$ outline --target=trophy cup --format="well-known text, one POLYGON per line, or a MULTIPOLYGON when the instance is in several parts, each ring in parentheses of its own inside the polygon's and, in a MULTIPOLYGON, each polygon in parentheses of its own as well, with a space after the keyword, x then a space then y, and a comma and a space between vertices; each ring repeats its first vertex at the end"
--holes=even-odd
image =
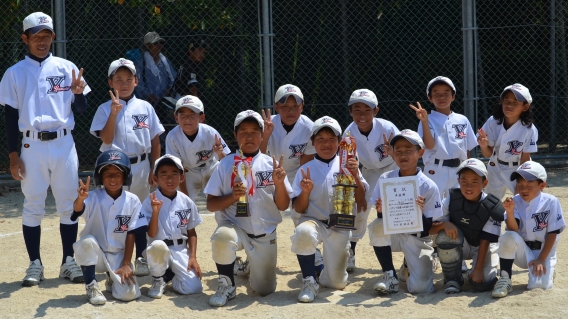
POLYGON ((355 216, 353 212, 355 200, 355 188, 357 188, 354 178, 350 171, 346 168, 347 160, 355 157, 356 151, 356 143, 353 137, 350 136, 350 132, 347 132, 345 138, 341 141, 339 146, 340 170, 336 177, 336 184, 332 186, 334 187, 333 204, 334 210, 332 214, 330 214, 328 228, 345 229, 355 230, 355 216))
MULTIPOLYGON (((251 171, 250 162, 244 156, 241 149, 240 151, 239 149, 241 157, 235 156, 235 163, 233 167, 233 185, 243 185, 247 188, 247 193, 251 193, 248 191, 249 187, 253 188, 252 180, 249 180, 248 177, 252 175, 251 171)), ((249 207, 248 202, 248 194, 244 194, 246 195, 240 197, 237 203, 236 212, 235 217, 250 217, 249 207)))

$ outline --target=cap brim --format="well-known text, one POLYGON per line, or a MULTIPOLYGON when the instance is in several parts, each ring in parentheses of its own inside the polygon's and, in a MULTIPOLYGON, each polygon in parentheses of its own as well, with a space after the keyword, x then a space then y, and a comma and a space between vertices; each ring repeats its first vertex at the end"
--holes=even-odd
POLYGON ((289 93, 282 96, 278 101, 280 103, 285 103, 288 97, 290 96, 294 96, 296 100, 296 103, 299 104, 303 103, 303 99, 299 96, 293 93, 289 93))
POLYGON ((416 141, 412 139, 406 137, 402 135, 398 135, 398 136, 393 137, 390 142, 390 145, 393 146, 394 146, 395 142, 401 138, 403 138, 410 142, 411 144, 416 145, 422 147, 419 142, 416 141))
POLYGON ((519 176, 528 181, 538 180, 538 177, 526 171, 520 170, 521 171, 516 171, 511 174, 510 179, 511 181, 515 181, 519 176))
POLYGON ((98 173, 102 173, 101 172, 105 167, 110 166, 108 165, 114 166, 122 172, 124 172, 124 171, 120 166, 113 164, 104 164, 106 165, 102 165, 99 169, 98 173))
POLYGON ((36 34, 41 31, 45 29, 50 30, 53 34, 54 32, 54 31, 51 27, 44 25, 40 25, 35 27, 29 28, 23 32, 28 32, 32 34, 36 34))
POLYGON ((196 113, 202 113, 203 111, 192 105, 182 105, 178 107, 176 107, 175 112, 177 113, 179 109, 183 108, 187 108, 191 110, 196 113))
POLYGON ((253 118, 259 125, 262 131, 264 131, 264 123, 260 121, 256 118, 252 116, 248 116, 243 118, 239 121, 234 124, 234 129, 242 123, 245 119, 249 118, 253 118))
POLYGON ((334 132, 336 136, 338 136, 342 133, 338 131, 337 130, 337 129, 330 125, 326 125, 328 124, 324 125, 323 125, 316 130, 311 134, 311 136, 315 136, 319 131, 325 127, 329 127, 334 132))
POLYGON ((354 99, 349 101, 348 106, 350 106, 356 103, 363 103, 370 107, 374 109, 375 107, 376 109, 377 105, 375 105, 371 102, 367 100, 361 99, 354 99))
POLYGON ((517 100, 523 102, 527 102, 526 98, 519 92, 511 88, 506 90, 502 93, 500 98, 503 99, 504 96, 506 92, 511 91, 515 96, 517 100))
POLYGON ((175 162, 172 158, 168 157, 163 157, 161 158, 155 162, 153 173, 155 174, 156 172, 157 167, 158 169, 159 164, 168 163, 175 165, 178 169, 183 170, 184 170, 183 166, 182 166, 175 162))
POLYGON ((108 76, 109 78, 114 75, 117 71, 119 69, 122 67, 128 68, 132 73, 134 75, 136 75, 136 70, 130 67, 125 65, 122 65, 118 67, 111 71, 109 75, 108 76))
POLYGON ((455 173, 458 174, 463 170, 465 169, 469 169, 473 171, 480 176, 483 177, 487 178, 487 174, 476 168, 472 166, 465 166, 461 168, 455 173))

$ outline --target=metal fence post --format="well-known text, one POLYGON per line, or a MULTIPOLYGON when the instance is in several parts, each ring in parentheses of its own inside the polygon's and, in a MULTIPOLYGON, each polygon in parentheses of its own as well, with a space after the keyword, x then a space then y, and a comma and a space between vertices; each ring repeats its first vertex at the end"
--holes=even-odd
POLYGON ((550 20, 549 24, 550 28, 550 107, 550 125, 550 133, 549 150, 554 151, 556 147, 556 118, 557 104, 556 93, 557 95, 556 87, 557 83, 556 74, 556 0, 550 0, 550 20))
POLYGON ((262 37, 263 77, 264 95, 262 108, 272 108, 273 104, 273 75, 272 63, 271 59, 272 55, 272 35, 273 37, 271 26, 271 0, 262 0, 262 28, 260 36, 262 37))
POLYGON ((55 32, 56 36, 55 43, 55 53, 58 57, 66 59, 66 49, 65 14, 65 0, 55 0, 55 5, 54 9, 55 13, 55 32))
POLYGON ((475 88, 475 59, 474 36, 473 38, 475 22, 473 20, 473 14, 475 7, 473 0, 463 0, 462 5, 463 54, 464 80, 464 114, 474 126, 475 124, 475 99, 476 95, 475 88))

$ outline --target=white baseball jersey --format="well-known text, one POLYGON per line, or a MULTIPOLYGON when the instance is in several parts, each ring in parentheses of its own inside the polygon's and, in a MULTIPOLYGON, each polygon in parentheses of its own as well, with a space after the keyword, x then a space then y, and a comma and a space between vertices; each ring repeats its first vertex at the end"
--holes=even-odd
MULTIPOLYGON (((283 221, 279 210, 274 202, 275 189, 274 182, 272 178, 273 166, 273 159, 269 156, 260 152, 252 158, 252 168, 254 184, 254 195, 248 195, 248 201, 250 217, 235 217, 237 204, 236 203, 220 211, 216 212, 218 223, 225 221, 229 221, 244 230, 246 233, 256 235, 269 234, 275 231, 277 225, 283 221)), ((220 161, 212 175, 203 192, 210 195, 217 196, 221 196, 232 194, 231 179, 234 162, 234 156, 227 156, 220 161)), ((287 179, 284 181, 287 192, 292 194, 292 189, 287 179)))
MULTIPOLYGON (((490 217, 482 229, 484 232, 495 235, 500 236, 501 232, 501 226, 502 222, 496 221, 490 217)), ((442 206, 443 216, 436 220, 441 221, 449 221, 450 219, 449 210, 450 196, 446 196, 442 201, 442 206)), ((486 193, 482 192, 481 200, 485 199, 488 195, 486 193)))
POLYGON ((518 232, 525 241, 538 241, 544 243, 546 238, 547 233, 558 230, 561 232, 567 227, 564 220, 561 206, 559 200, 553 195, 541 192, 537 197, 528 203, 524 201, 520 195, 515 195, 513 198, 515 206, 514 211, 514 217, 520 220, 518 232))
MULTIPOLYGON (((328 220, 330 214, 334 213, 333 201, 334 189, 332 185, 336 184, 336 176, 339 172, 340 168, 340 159, 337 155, 329 164, 321 161, 317 158, 301 166, 306 173, 309 166, 310 172, 310 177, 314 185, 309 197, 309 202, 306 212, 301 215, 319 220, 328 220)), ((303 178, 301 174, 296 174, 293 184, 293 189, 292 198, 298 197, 302 191, 300 184, 303 178)), ((365 188, 365 192, 369 190, 369 186, 359 170, 359 177, 365 188)))
MULTIPOLYGON (((424 197, 424 208, 423 213, 426 218, 433 218, 433 222, 439 220, 443 215, 441 207, 441 201, 437 185, 431 180, 423 174, 420 168, 417 168, 417 171, 419 195, 424 197)), ((377 182, 370 200, 371 205, 375 205, 376 201, 381 198, 379 182, 377 182)), ((383 174, 379 179, 394 178, 399 177, 400 168, 392 171, 383 174)))
POLYGON ((538 130, 534 124, 531 127, 523 126, 521 121, 519 120, 508 129, 504 128, 503 124, 498 124, 498 121, 491 116, 482 127, 486 134, 489 142, 489 146, 494 147, 494 151, 492 158, 496 156, 499 160, 507 162, 519 162, 521 157, 522 153, 532 153, 537 151, 538 130))
POLYGON ((356 124, 352 122, 344 131, 343 136, 344 138, 348 131, 355 140, 357 144, 357 157, 360 163, 367 169, 379 169, 394 163, 393 157, 387 155, 386 151, 384 148, 384 134, 388 137, 392 134, 393 136, 400 133, 397 127, 391 122, 381 118, 373 118, 373 127, 368 136, 362 135, 359 130, 356 124))
POLYGON ((221 139, 221 143, 223 147, 223 153, 228 155, 231 151, 217 130, 206 124, 200 123, 197 134, 193 142, 189 140, 179 125, 173 128, 166 136, 166 153, 180 158, 184 167, 189 170, 194 169, 206 169, 218 162, 218 155, 212 150, 215 143, 215 135, 221 139))
MULTIPOLYGON (((156 191, 157 199, 163 202, 158 218, 158 231, 152 240, 163 240, 167 239, 172 240, 183 239, 187 239, 187 231, 193 229, 203 221, 194 202, 186 195, 178 191, 176 197, 172 200, 162 194, 159 188, 156 191)), ((152 217, 152 207, 150 198, 148 196, 142 205, 142 212, 145 217, 148 225, 152 217)))
MULTIPOLYGON (((30 131, 54 131, 64 129, 73 130, 75 123, 71 105, 74 101, 74 95, 71 90, 72 70, 78 75, 79 71, 75 64, 69 61, 51 55, 40 63, 28 57, 7 69, 0 83, 0 104, 9 105, 18 110, 19 116, 18 126, 21 132, 30 131)), ((87 95, 91 90, 87 84, 82 94, 87 95)))
POLYGON ((115 200, 109 196, 104 188, 100 188, 89 192, 89 196, 84 200, 85 209, 82 216, 85 218, 85 228, 81 231, 80 238, 90 234, 95 238, 101 249, 104 252, 116 253, 124 250, 128 231, 130 231, 148 225, 144 215, 141 211, 141 204, 137 196, 127 191, 122 191, 122 194, 115 200))
MULTIPOLYGON (((133 95, 131 99, 127 102, 121 99, 119 100, 122 106, 122 110, 117 114, 115 132, 112 144, 102 144, 100 150, 102 152, 111 149, 119 149, 130 157, 137 156, 146 153, 151 153, 151 140, 156 136, 162 134, 165 130, 157 116, 153 107, 147 102, 137 98, 133 95)), ((112 101, 109 100, 99 106, 96 112, 91 125, 90 131, 94 136, 99 137, 98 132, 104 128, 111 112, 111 105, 112 101)))
MULTIPOLYGON (((478 145, 476 137, 469 120, 463 115, 453 112, 449 116, 436 111, 432 111, 428 116, 429 128, 434 139, 435 145, 433 149, 425 149, 423 160, 425 165, 434 165, 434 159, 441 159, 439 160, 459 158, 462 161, 468 158, 467 153, 478 145)), ((423 138, 423 133, 422 122, 419 122, 417 133, 423 138)))
POLYGON ((287 174, 289 181, 292 181, 300 166, 300 157, 305 154, 310 155, 315 154, 315 149, 312 144, 310 138, 310 133, 314 122, 306 116, 302 114, 289 134, 284 128, 279 114, 272 116, 272 121, 274 125, 274 129, 269 139, 267 147, 267 154, 274 157, 278 160, 284 155, 284 162, 283 167, 287 174))

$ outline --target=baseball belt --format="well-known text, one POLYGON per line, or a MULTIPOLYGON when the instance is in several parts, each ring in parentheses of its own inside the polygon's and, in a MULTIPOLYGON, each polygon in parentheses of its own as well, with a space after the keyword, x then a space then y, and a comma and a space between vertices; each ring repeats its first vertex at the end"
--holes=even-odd
POLYGON ((451 167, 453 168, 458 167, 461 163, 460 159, 458 158, 453 158, 455 159, 450 159, 442 160, 436 159, 434 160, 434 164, 439 164, 441 160, 442 162, 442 166, 451 167))
POLYGON ((176 242, 179 245, 183 245, 184 243, 184 239, 176 239, 174 243, 174 240, 166 239, 165 238, 164 243, 168 246, 174 246, 176 242))

